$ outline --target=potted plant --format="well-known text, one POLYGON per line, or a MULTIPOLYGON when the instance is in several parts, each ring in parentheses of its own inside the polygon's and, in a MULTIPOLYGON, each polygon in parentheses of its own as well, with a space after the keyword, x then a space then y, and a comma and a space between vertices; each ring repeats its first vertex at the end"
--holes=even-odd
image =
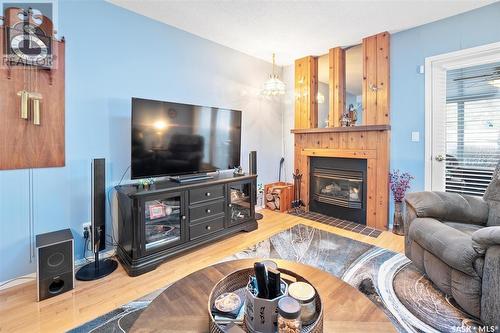
POLYGON ((411 180, 415 178, 407 172, 402 173, 398 170, 394 170, 394 171, 390 173, 390 188, 394 199, 395 205, 393 225, 393 233, 400 235, 404 235, 403 212, 403 202, 406 192, 410 187, 411 180))

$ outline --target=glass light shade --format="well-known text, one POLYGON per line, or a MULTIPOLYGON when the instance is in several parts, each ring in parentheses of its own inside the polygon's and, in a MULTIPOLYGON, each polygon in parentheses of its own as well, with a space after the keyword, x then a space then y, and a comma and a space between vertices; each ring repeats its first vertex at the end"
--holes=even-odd
POLYGON ((273 96, 284 95, 285 93, 285 84, 279 79, 277 75, 270 75, 270 78, 265 82, 263 87, 262 94, 266 96, 273 96))
POLYGON ((491 84, 497 88, 499 88, 500 90, 500 78, 496 78, 498 79, 491 80, 490 83, 491 84))

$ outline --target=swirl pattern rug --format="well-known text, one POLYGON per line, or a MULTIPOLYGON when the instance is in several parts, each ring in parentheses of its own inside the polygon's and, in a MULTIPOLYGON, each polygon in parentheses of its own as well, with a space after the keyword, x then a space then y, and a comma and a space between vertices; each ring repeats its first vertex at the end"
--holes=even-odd
MULTIPOLYGON (((473 333, 481 323, 466 314, 451 300, 435 288, 429 280, 418 271, 404 255, 308 226, 298 224, 225 259, 222 261, 247 258, 273 258, 294 261, 310 265, 328 272, 340 278, 358 289, 381 308, 392 321, 399 332, 457 332, 469 329, 473 333)), ((163 289, 126 305, 75 329, 70 332, 126 332, 140 313, 163 289)))

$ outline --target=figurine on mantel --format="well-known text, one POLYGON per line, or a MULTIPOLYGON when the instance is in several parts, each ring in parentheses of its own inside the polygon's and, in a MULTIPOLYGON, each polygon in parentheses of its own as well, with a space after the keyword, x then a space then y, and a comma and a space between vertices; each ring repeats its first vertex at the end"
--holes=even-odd
POLYGON ((357 121, 357 111, 353 104, 350 104, 347 110, 343 113, 341 118, 340 121, 342 127, 346 127, 355 126, 355 125, 357 121))

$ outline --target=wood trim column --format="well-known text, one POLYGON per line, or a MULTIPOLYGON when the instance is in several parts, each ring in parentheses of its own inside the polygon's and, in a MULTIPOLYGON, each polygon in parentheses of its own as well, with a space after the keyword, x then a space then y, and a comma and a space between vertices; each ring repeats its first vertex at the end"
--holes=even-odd
POLYGON ((318 106, 316 98, 318 89, 318 81, 317 77, 318 65, 318 57, 308 56, 295 61, 295 128, 317 128, 318 124, 318 106))
POLYGON ((345 109, 345 98, 346 94, 345 89, 345 51, 340 47, 329 49, 329 122, 328 127, 340 127, 340 119, 344 109, 345 109))
POLYGON ((389 96, 390 68, 389 64, 390 42, 390 35, 387 31, 363 39, 362 48, 363 46, 363 85, 362 89, 363 97, 363 106, 362 121, 363 125, 381 125, 390 123, 389 104, 389 96))

